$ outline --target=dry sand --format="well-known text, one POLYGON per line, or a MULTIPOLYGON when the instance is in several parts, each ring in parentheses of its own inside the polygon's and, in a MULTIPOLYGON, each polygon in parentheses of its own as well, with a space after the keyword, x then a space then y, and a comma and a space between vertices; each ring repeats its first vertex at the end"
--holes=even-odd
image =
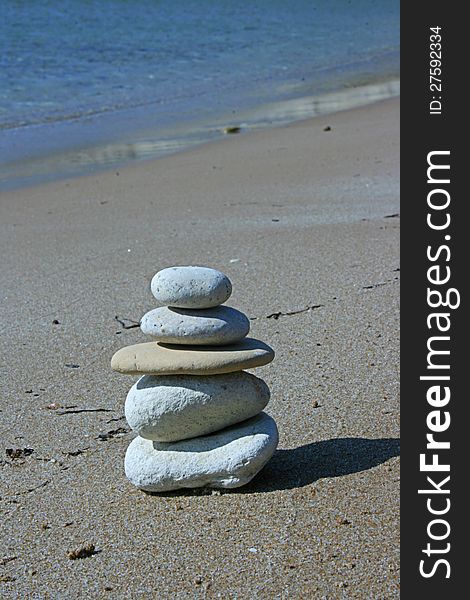
POLYGON ((5 193, 1 196, 2 390, 0 405, 1 536, 0 591, 1 598, 362 598, 398 598, 399 472, 398 376, 399 288, 398 103, 397 99, 280 128, 237 135, 176 155, 111 172, 5 193), (122 416, 125 397, 135 378, 114 373, 108 367, 113 352, 125 345, 146 340, 137 328, 125 329, 115 318, 137 320, 154 305, 148 284, 155 271, 174 264, 202 264, 221 269, 233 280, 234 292, 229 302, 253 318, 251 334, 271 344, 277 351, 276 361, 255 371, 270 385, 273 397, 267 409, 280 426, 280 450, 250 486, 223 493, 147 495, 131 487, 123 473, 124 452, 133 436, 122 416), (88 558, 69 560, 68 552, 93 543, 97 552, 88 558), (35 450, 23 458, 8 457, 7 448, 35 450))

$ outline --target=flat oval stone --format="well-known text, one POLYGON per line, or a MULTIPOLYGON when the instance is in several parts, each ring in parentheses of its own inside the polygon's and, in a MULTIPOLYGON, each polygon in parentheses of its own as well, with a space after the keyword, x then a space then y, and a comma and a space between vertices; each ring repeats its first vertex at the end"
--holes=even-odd
POLYGON ((139 379, 129 391, 125 405, 125 415, 128 423, 137 434, 144 438, 156 441, 171 442, 208 434, 248 419, 260 413, 268 403, 270 396, 269 388, 263 380, 249 373, 243 372, 196 377, 189 375, 154 376, 146 375, 139 379))
POLYGON ((250 369, 270 363, 274 358, 274 351, 266 344, 253 338, 245 338, 235 344, 224 346, 199 346, 167 345, 160 342, 151 342, 138 344, 125 347, 117 351, 112 358, 111 363, 112 369, 121 373, 133 375, 145 374, 162 375, 182 374, 201 375, 208 375, 232 372, 250 369))
POLYGON ((135 438, 128 447, 125 459, 125 473, 132 484, 143 490, 151 492, 164 492, 182 488, 210 487, 215 488, 235 488, 246 484, 255 476, 274 454, 278 443, 278 431, 274 420, 264 412, 249 420, 208 436, 204 436, 172 443, 156 442, 139 437, 135 438))
POLYGON ((151 282, 151 290, 155 298, 162 304, 178 308, 200 309, 214 307, 224 302, 230 297, 232 290, 232 285, 228 277, 220 271, 208 267, 190 266, 178 266, 164 269, 155 274, 151 282))
POLYGON ((227 306, 218 306, 214 308, 194 310, 164 307, 157 308, 148 312, 142 317, 140 326, 143 333, 151 335, 156 339, 165 343, 199 345, 225 345, 237 342, 245 337, 250 329, 250 321, 242 312, 227 306))

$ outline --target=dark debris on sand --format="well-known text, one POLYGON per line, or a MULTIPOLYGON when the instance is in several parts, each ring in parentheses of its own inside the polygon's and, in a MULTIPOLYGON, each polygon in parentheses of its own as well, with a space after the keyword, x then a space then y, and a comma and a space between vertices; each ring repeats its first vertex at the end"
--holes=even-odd
POLYGON ((95 545, 91 543, 81 547, 81 548, 68 552, 67 556, 70 560, 74 560, 86 558, 92 556, 96 554, 95 545))

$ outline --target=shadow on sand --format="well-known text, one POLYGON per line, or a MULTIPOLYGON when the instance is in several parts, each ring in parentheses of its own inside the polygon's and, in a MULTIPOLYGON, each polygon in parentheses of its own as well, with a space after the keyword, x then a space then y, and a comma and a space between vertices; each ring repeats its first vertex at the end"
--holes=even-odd
POLYGON ((323 478, 339 477, 367 470, 386 462, 390 458, 398 456, 400 452, 400 444, 399 439, 392 438, 372 439, 347 437, 316 442, 304 445, 294 449, 283 449, 277 450, 274 456, 256 478, 246 486, 230 491, 242 493, 256 493, 299 488, 323 478))
MULTIPOLYGON (((394 457, 398 456, 400 452, 400 443, 398 438, 388 438, 372 439, 347 437, 316 442, 304 445, 294 449, 283 449, 277 450, 273 457, 260 473, 250 483, 245 486, 228 490, 221 490, 222 493, 258 493, 300 488, 323 478, 339 477, 367 470, 379 465, 394 457)), ((158 496, 179 496, 212 494, 212 490, 204 489, 199 489, 154 494, 158 496)))

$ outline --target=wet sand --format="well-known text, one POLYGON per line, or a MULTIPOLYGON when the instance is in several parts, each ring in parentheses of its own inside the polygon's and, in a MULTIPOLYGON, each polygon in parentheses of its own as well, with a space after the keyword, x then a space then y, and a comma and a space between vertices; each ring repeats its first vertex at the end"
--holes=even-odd
POLYGON ((0 194, 2 309, 2 393, 0 401, 2 550, 0 557, 0 596, 7 598, 280 598, 399 598, 399 402, 398 398, 399 258, 398 99, 268 130, 235 135, 172 156, 115 171, 0 194), (252 317, 251 334, 276 348, 276 361, 255 371, 271 387, 272 399, 266 411, 276 419, 281 433, 278 452, 257 478, 246 487, 225 492, 147 495, 131 487, 123 473, 124 452, 133 436, 123 418, 124 397, 136 378, 111 372, 110 356, 124 345, 146 341, 138 328, 128 328, 154 305, 148 282, 157 269, 176 264, 204 264, 227 272, 235 289, 229 302, 252 317), (94 555, 70 561, 68 553, 92 543, 94 555))

